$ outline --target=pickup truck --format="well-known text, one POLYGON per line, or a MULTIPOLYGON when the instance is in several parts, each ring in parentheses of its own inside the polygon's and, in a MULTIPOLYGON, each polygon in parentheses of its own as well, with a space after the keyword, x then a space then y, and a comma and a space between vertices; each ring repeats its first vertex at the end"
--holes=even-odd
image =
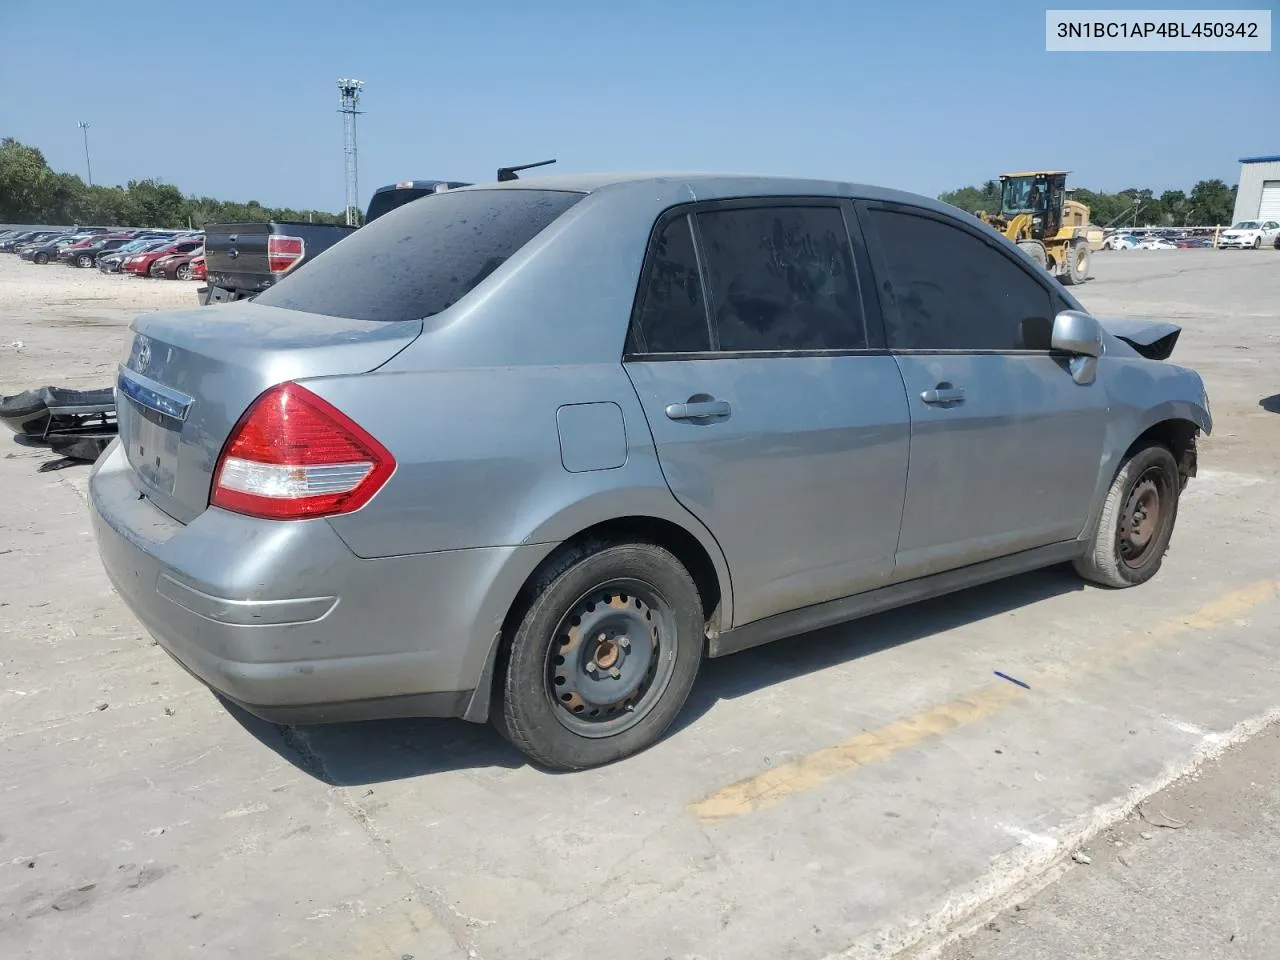
MULTIPOLYGON (((256 295, 352 233, 357 227, 292 221, 259 221, 205 225, 205 250, 207 284, 196 291, 201 305, 245 299, 256 295)), ((463 182, 432 180, 407 180, 378 188, 371 198, 364 220, 366 224, 402 205, 428 195, 470 185, 463 182)), ((499 168, 497 179, 501 181, 517 179, 517 171, 554 163, 549 160, 525 165, 499 168)))

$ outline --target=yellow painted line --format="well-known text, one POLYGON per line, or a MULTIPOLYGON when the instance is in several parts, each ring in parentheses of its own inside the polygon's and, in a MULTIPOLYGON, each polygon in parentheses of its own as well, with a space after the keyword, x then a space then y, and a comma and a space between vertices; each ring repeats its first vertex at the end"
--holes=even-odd
MULTIPOLYGON (((1025 698, 1029 692, 1013 684, 1004 682, 987 686, 967 696, 859 734, 720 789, 689 805, 689 811, 707 826, 721 823, 773 806, 797 794, 812 790, 868 764, 884 760, 903 750, 913 748, 950 731, 993 716, 1012 703, 1025 698)), ((1147 632, 1131 634, 1082 666, 1089 671, 1113 663, 1151 645, 1194 630, 1209 629, 1233 621, 1254 608, 1280 596, 1280 577, 1257 582, 1220 596, 1188 614, 1176 615, 1160 622, 1147 632)), ((1072 676, 1069 666, 1024 678, 1037 690, 1072 676)))

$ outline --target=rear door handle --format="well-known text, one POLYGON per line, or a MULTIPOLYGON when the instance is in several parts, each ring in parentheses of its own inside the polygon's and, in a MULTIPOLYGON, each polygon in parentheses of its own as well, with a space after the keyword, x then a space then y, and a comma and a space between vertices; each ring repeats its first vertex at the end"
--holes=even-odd
POLYGON ((674 420, 680 420, 714 418, 721 418, 729 416, 731 409, 730 404, 723 400, 706 400, 704 401, 691 401, 680 403, 673 403, 666 406, 665 411, 667 418, 674 420))
POLYGON ((965 398, 964 388, 956 387, 948 383, 944 382, 931 389, 921 392, 921 399, 927 404, 942 404, 963 402, 965 398))

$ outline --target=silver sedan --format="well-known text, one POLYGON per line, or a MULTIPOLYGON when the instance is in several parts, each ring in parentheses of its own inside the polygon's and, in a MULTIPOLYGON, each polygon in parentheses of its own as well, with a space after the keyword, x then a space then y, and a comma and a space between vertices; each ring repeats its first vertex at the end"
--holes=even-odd
POLYGON ((555 176, 459 189, 414 201, 365 226, 252 300, 140 317, 117 383, 119 438, 93 468, 90 503, 101 557, 117 590, 166 651, 215 691, 262 717, 291 724, 420 714, 492 721, 535 762, 567 770, 605 764, 654 744, 682 709, 702 660, 1046 565, 1072 563, 1085 579, 1114 588, 1139 584, 1156 575, 1173 532, 1180 492, 1197 470, 1196 437, 1212 428, 1202 378, 1167 361, 1180 331, 1174 324, 1108 321, 1091 316, 1070 292, 974 217, 922 196, 846 183, 728 176, 555 176))

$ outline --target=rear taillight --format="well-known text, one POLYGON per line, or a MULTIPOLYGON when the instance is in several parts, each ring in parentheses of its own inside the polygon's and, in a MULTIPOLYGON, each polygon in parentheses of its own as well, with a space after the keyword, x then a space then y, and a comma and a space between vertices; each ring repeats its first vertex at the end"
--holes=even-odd
POLYGON ((233 429, 216 465, 210 504, 230 511, 268 519, 294 519, 350 513, 367 503, 395 471, 396 463, 390 452, 345 414, 297 383, 285 383, 269 389, 254 402, 233 429))
POLYGON ((283 273, 293 268, 303 258, 305 246, 303 239, 298 237, 270 235, 267 243, 268 263, 270 271, 274 273, 283 273))

